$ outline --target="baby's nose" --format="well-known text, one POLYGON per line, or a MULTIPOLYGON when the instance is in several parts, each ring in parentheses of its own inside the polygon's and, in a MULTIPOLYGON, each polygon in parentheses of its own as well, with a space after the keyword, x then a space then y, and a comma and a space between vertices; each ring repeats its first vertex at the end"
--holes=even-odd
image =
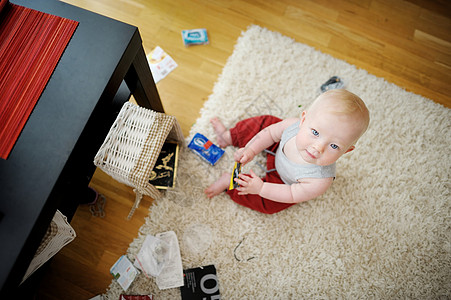
POLYGON ((323 154, 325 146, 321 143, 317 143, 313 145, 313 147, 315 150, 316 151, 321 154, 322 152, 323 154))

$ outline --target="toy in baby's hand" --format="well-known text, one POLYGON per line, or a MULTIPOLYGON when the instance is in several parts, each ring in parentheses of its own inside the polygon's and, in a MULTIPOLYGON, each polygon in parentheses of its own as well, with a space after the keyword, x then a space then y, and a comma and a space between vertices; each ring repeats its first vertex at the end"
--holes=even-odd
POLYGON ((235 162, 234 168, 232 174, 230 183, 229 188, 229 190, 231 190, 236 188, 240 185, 233 179, 238 178, 238 177, 241 172, 241 163, 237 162, 235 162))

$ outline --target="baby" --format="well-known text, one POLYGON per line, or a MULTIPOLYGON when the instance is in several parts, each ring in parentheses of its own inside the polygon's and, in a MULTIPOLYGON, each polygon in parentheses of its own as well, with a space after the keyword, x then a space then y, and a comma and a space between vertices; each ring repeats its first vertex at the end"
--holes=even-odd
MULTIPOLYGON (((219 119, 213 118, 211 122, 218 138, 217 143, 223 148, 232 145, 239 148, 234 154, 234 159, 244 165, 249 162, 261 151, 267 151, 267 175, 261 179, 251 170, 248 174, 241 174, 234 180, 239 184, 238 188, 226 191, 232 200, 242 205, 261 212, 270 214, 278 212, 300 202, 308 201, 321 195, 330 187, 335 177, 335 162, 344 154, 353 150, 357 141, 367 129, 369 122, 369 112, 363 101, 356 95, 344 89, 337 89, 328 91, 320 95, 312 104, 307 111, 303 111, 300 118, 291 118, 283 120, 269 115, 254 117, 240 121, 228 131, 219 119)), ((206 195, 211 198, 226 190, 229 185, 231 173, 224 173, 219 179, 205 190, 206 195)))

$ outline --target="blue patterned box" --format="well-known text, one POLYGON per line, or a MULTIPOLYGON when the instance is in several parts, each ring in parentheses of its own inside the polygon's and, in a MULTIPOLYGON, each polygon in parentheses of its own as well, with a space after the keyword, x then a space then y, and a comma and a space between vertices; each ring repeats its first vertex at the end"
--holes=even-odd
POLYGON ((187 147, 191 149, 202 158, 212 165, 215 165, 217 161, 221 158, 224 153, 224 150, 214 144, 203 135, 197 132, 187 147))

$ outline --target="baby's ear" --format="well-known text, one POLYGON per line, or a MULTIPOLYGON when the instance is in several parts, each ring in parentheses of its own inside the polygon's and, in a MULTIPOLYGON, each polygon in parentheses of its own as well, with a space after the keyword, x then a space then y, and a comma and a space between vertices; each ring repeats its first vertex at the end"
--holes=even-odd
POLYGON ((305 120, 306 111, 303 111, 301 115, 301 120, 299 126, 301 126, 305 120))
POLYGON ((352 151, 356 148, 355 147, 354 145, 350 147, 345 153, 347 153, 352 151))

